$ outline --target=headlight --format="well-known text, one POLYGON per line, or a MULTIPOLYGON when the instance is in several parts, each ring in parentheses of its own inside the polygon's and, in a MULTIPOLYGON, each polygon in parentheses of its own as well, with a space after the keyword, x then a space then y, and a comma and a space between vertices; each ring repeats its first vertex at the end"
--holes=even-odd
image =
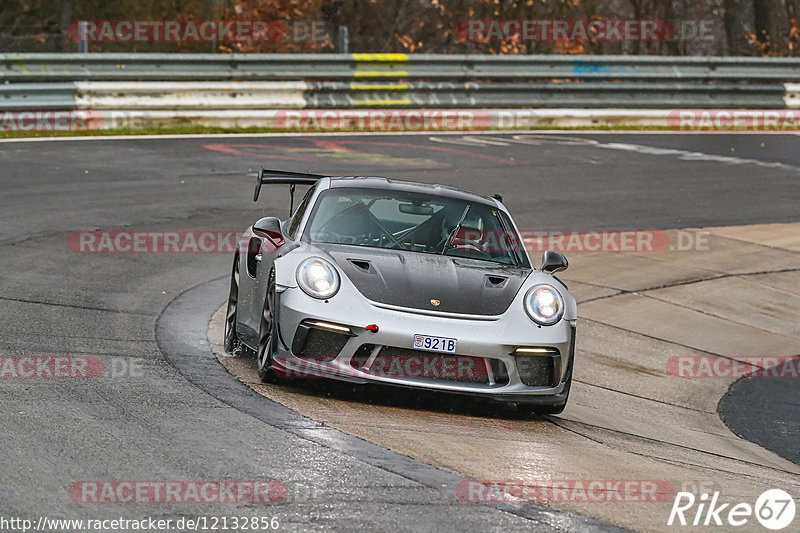
POLYGON ((557 323, 563 315, 564 308, 563 299, 559 292, 553 287, 546 284, 533 286, 526 294, 524 302, 526 311, 530 318, 539 324, 544 325, 551 325, 557 323))
POLYGON ((330 262, 321 258, 312 257, 302 262, 299 266, 296 275, 297 280, 300 287, 306 294, 315 298, 323 299, 327 299, 335 295, 339 288, 340 284, 340 280, 338 272, 330 262))

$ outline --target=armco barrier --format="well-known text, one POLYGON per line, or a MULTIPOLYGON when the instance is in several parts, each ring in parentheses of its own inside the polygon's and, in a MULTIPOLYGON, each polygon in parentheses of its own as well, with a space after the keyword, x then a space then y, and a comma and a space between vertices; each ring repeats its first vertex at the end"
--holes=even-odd
POLYGON ((786 58, 543 55, 308 54, 0 54, 3 69, 0 80, 15 82, 50 81, 132 81, 159 80, 190 81, 337 80, 402 78, 412 80, 465 81, 483 79, 526 80, 531 79, 598 79, 697 80, 754 80, 777 82, 800 81, 800 58, 786 58))
POLYGON ((289 81, 235 82, 90 82, 40 84, 14 84, 0 85, 0 106, 5 109, 124 109, 137 110, 160 109, 265 109, 292 108, 296 109, 379 108, 507 108, 589 108, 608 107, 647 108, 656 104, 662 108, 784 108, 785 89, 782 85, 753 84, 745 86, 729 83, 715 85, 648 83, 610 83, 596 82, 574 83, 487 83, 473 82, 457 83, 408 82, 391 84, 289 81))
MULTIPOLYGON (((665 109, 786 109, 800 106, 800 58, 752 58, 629 56, 525 56, 362 54, 0 54, 0 112, 4 112, 2 129, 19 129, 12 113, 86 110, 103 129, 123 123, 156 126, 173 124, 275 127, 275 120, 264 121, 278 110, 330 110, 338 114, 339 125, 348 110, 402 109, 417 113, 426 110, 484 110, 491 116, 501 117, 501 111, 514 111, 516 127, 551 125, 664 125, 665 109), (576 114, 565 110, 591 110, 576 114)), ((313 125, 316 114, 305 115, 313 125)), ((382 127, 365 127, 371 132, 382 127)))

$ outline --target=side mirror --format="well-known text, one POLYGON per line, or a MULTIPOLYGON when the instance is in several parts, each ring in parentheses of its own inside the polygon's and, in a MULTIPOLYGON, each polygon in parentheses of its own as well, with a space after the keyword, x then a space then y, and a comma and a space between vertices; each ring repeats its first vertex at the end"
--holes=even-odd
POLYGON ((543 272, 551 274, 568 268, 568 260, 562 253, 549 250, 543 253, 542 262, 540 269, 543 272))
POLYGON ((275 217, 264 217, 256 222, 253 226, 253 232, 260 235, 268 237, 273 240, 283 240, 283 236, 281 230, 281 223, 279 218, 275 217))

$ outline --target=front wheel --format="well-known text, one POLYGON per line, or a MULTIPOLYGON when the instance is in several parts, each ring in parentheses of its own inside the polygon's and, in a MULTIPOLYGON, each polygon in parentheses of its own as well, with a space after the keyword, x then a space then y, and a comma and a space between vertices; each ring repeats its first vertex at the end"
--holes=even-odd
POLYGON ((265 383, 274 383, 277 379, 271 367, 272 367, 275 344, 277 340, 277 325, 275 319, 275 275, 273 270, 269 276, 267 292, 261 316, 258 348, 256 356, 259 379, 265 383))
POLYGON ((227 304, 224 334, 224 350, 233 356, 235 352, 241 345, 236 332, 236 319, 238 307, 239 279, 239 257, 237 254, 234 259, 230 283, 229 299, 227 304))

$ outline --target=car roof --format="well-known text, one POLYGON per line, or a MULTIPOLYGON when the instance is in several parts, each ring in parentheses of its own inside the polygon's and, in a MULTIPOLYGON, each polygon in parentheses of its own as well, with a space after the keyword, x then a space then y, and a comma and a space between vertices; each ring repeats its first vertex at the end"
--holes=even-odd
POLYGON ((496 207, 497 203, 493 198, 457 188, 438 184, 429 184, 400 180, 390 179, 383 177, 342 176, 330 178, 330 188, 344 188, 348 187, 359 188, 368 188, 433 194, 439 196, 480 203, 496 207))

